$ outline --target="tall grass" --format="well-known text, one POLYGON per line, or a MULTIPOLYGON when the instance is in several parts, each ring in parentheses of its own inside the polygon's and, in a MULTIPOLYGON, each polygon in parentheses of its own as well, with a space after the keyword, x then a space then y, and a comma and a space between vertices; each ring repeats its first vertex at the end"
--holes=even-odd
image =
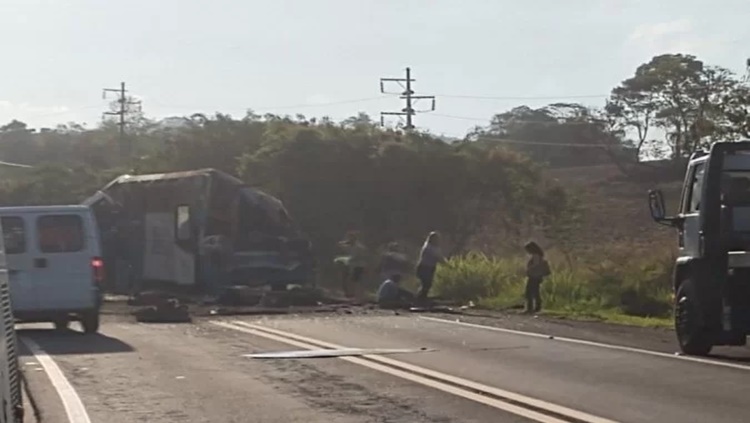
MULTIPOLYGON (((671 310, 671 286, 670 277, 673 261, 672 256, 638 258, 600 252, 597 260, 586 254, 587 259, 564 257, 553 254, 549 258, 554 273, 542 283, 542 294, 545 309, 570 314, 616 314, 646 317, 669 317, 671 310)), ((464 256, 453 258, 438 269, 435 282, 435 293, 442 297, 464 302, 473 301, 487 307, 503 309, 522 306, 524 302, 525 278, 525 257, 503 258, 492 257, 479 253, 470 253, 464 256)))

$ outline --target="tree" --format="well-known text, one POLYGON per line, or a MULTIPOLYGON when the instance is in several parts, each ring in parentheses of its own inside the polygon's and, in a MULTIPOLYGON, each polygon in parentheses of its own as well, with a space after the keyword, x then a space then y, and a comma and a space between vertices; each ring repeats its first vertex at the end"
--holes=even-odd
POLYGON ((576 166, 610 162, 613 154, 618 156, 622 155, 623 146, 617 135, 607 131, 606 120, 601 117, 599 111, 576 103, 556 103, 537 109, 533 109, 527 106, 521 106, 494 116, 488 127, 476 129, 468 136, 468 140, 486 144, 501 144, 522 152, 536 161, 548 164, 553 167, 576 166))
POLYGON ((39 146, 35 138, 35 130, 28 127, 26 123, 14 119, 7 124, 0 126, 0 160, 22 164, 32 165, 38 162, 39 146))
POLYGON ((654 140, 649 138, 650 132, 656 112, 656 105, 652 98, 652 94, 633 91, 620 87, 613 89, 611 97, 607 102, 605 106, 605 111, 609 118, 612 129, 624 137, 629 131, 635 131, 636 138, 634 142, 629 142, 630 146, 634 148, 636 158, 640 160, 644 149, 650 147, 654 144, 654 140))
MULTIPOLYGON (((124 110, 124 120, 126 128, 130 134, 142 131, 154 124, 151 120, 146 118, 142 109, 142 105, 141 101, 134 97, 130 96, 125 96, 125 98, 112 101, 109 103, 110 113, 119 113, 124 110), (120 103, 124 100, 124 105, 120 103)), ((105 122, 105 126, 108 123, 115 123, 114 121, 105 122)), ((117 117, 117 121, 119 122, 119 117, 117 117)))
POLYGON ((658 128, 666 132, 666 141, 673 159, 679 160, 716 141, 735 139, 741 133, 734 119, 745 107, 744 100, 740 101, 737 96, 746 90, 742 82, 735 78, 732 72, 724 68, 706 65, 694 56, 679 54, 664 54, 653 58, 637 68, 634 76, 625 80, 612 91, 607 110, 623 129, 635 129, 638 135, 635 145, 639 152, 648 141, 649 129, 658 128))

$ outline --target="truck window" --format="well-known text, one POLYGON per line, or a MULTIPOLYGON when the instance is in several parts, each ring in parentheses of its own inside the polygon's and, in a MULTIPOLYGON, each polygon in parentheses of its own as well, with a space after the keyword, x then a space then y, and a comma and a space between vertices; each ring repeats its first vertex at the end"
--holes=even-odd
POLYGON ((76 215, 48 215, 37 218, 37 229, 39 248, 42 253, 69 253, 82 251, 84 247, 84 232, 82 219, 76 215))
POLYGON ((0 224, 2 227, 4 238, 4 243, 6 251, 6 254, 20 254, 26 252, 26 236, 24 222, 22 218, 15 216, 4 216, 0 218, 0 224))
POLYGON ((687 199, 686 204, 687 208, 684 212, 689 213, 696 213, 699 211, 701 198, 705 163, 700 163, 695 165, 691 173, 691 179, 687 194, 687 199))

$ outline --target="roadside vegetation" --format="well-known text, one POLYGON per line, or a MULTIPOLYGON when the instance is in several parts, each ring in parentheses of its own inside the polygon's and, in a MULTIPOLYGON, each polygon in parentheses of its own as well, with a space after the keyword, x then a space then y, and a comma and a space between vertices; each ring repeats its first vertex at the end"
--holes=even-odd
MULTIPOLYGON (((554 253, 549 257, 554 273, 542 283, 545 314, 599 320, 646 326, 670 326, 672 297, 670 274, 674 257, 667 255, 651 258, 639 257, 613 251, 601 252, 571 259, 554 253)), ((437 272, 435 284, 436 294, 446 298, 455 299, 463 303, 499 310, 519 310, 523 308, 525 280, 523 271, 525 262, 523 257, 496 258, 479 253, 471 253, 452 259, 437 272)))
POLYGON ((524 257, 519 256, 521 244, 533 238, 549 250, 554 273, 542 286, 547 313, 658 326, 669 318, 671 298, 669 278, 674 251, 673 233, 650 223, 643 194, 654 184, 678 190, 686 156, 714 142, 748 137, 750 89, 737 75, 688 55, 670 54, 653 57, 613 90, 601 108, 574 103, 556 103, 536 108, 521 106, 494 115, 487 124, 473 129, 462 139, 448 142, 432 133, 381 127, 363 113, 339 122, 323 117, 259 115, 250 110, 243 116, 197 113, 158 122, 149 119, 139 110, 127 110, 126 140, 132 154, 122 155, 118 129, 111 121, 91 128, 74 123, 36 129, 16 120, 0 127, 0 160, 33 166, 29 168, 1 166, 0 205, 75 203, 90 195, 114 177, 124 173, 152 173, 212 167, 232 174, 284 201, 297 225, 311 238, 317 257, 320 284, 334 286, 338 276, 333 263, 337 243, 347 231, 357 230, 374 254, 390 241, 399 241, 415 254, 427 232, 437 229, 445 235, 447 253, 453 257, 437 274, 436 293, 448 299, 496 309, 516 308, 522 301, 524 257), (596 166, 614 170, 614 174, 599 174, 596 166), (658 156, 662 161, 644 161, 658 156))

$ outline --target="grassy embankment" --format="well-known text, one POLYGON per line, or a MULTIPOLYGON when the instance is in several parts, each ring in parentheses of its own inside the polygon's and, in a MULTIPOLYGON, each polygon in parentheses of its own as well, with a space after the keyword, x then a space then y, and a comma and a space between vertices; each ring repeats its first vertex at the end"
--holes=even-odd
MULTIPOLYGON (((608 321, 614 323, 654 327, 667 327, 671 325, 671 312, 672 294, 670 286, 670 271, 673 260, 670 256, 632 261, 624 257, 620 260, 604 258, 597 262, 584 259, 569 260, 551 253, 550 260, 554 273, 543 282, 542 289, 545 314, 557 317, 608 321)), ((507 258, 493 258, 477 252, 465 256, 453 258, 437 272, 435 284, 435 294, 465 303, 472 301, 479 307, 500 310, 522 309, 525 281, 523 273, 525 261, 523 257, 507 258)))
MULTIPOLYGON (((550 248, 549 259, 555 273, 543 283, 542 292, 547 314, 563 318, 592 319, 639 326, 671 327, 672 297, 670 275, 674 258, 676 242, 674 231, 654 223, 650 219, 645 194, 650 187, 657 185, 663 189, 671 207, 676 207, 681 184, 679 175, 656 184, 649 181, 637 181, 624 177, 615 166, 605 165, 566 169, 550 170, 547 175, 561 183, 580 201, 582 212, 580 227, 566 244, 567 256, 558 252, 564 250, 548 240, 541 240, 543 245, 550 248)), ((435 294, 461 301, 474 301, 477 306, 494 309, 519 308, 523 303, 525 257, 492 257, 477 253, 453 259, 436 274, 435 294)))

